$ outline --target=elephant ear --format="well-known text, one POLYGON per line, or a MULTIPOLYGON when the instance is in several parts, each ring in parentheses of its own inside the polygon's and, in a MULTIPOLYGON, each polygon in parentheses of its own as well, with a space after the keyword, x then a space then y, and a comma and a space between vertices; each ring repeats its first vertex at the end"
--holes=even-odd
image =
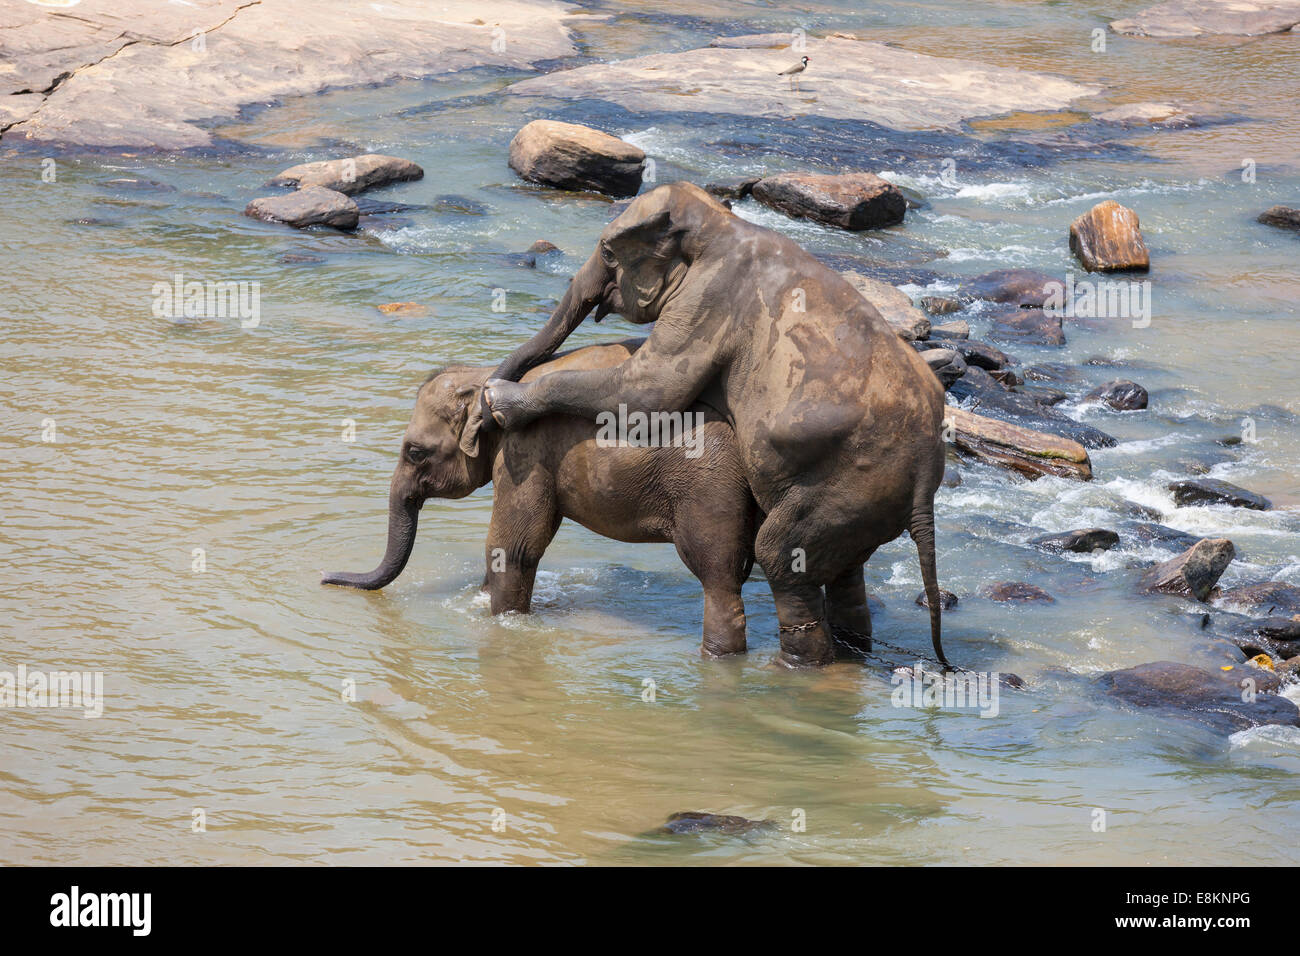
POLYGON ((459 438, 459 449, 470 458, 478 457, 480 449, 480 435, 483 423, 482 412, 483 405, 482 398, 483 385, 464 386, 457 391, 457 399, 465 398, 465 407, 461 417, 462 425, 459 438))
POLYGON ((670 276, 676 275, 682 263, 682 230, 675 225, 670 209, 662 209, 645 217, 624 223, 624 216, 614 220, 612 231, 602 237, 602 254, 608 265, 615 265, 631 278, 637 292, 636 307, 644 309, 657 300, 670 276))

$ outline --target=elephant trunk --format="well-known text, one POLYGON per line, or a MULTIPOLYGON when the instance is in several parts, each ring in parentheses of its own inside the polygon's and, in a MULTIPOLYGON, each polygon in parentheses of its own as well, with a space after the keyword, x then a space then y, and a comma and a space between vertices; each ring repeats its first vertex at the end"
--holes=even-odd
POLYGON ((379 565, 370 573, 331 572, 322 576, 322 583, 368 590, 377 590, 387 586, 398 577, 406 565, 412 552, 416 536, 420 504, 416 498, 399 494, 394 488, 390 495, 387 546, 384 556, 379 565))

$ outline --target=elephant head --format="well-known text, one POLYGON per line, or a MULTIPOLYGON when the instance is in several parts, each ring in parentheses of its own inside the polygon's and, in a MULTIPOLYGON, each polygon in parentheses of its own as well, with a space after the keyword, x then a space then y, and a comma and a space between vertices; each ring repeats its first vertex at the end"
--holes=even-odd
MULTIPOLYGON (((694 184, 674 182, 635 198, 625 211, 605 227, 591 256, 578 271, 543 329, 507 357, 489 377, 517 382, 528 370, 550 357, 594 309, 596 322, 613 312, 637 324, 653 323, 698 258, 732 215, 729 209, 694 184)), ((480 431, 492 425, 481 400, 474 405, 461 440, 461 450, 470 457, 477 456, 480 431)))
POLYGON ((399 460, 390 484, 387 546, 381 563, 370 573, 333 572, 323 575, 322 583, 372 590, 383 588, 395 580, 405 567, 414 546, 419 510, 428 498, 460 499, 491 480, 491 454, 473 458, 460 452, 459 442, 472 406, 476 402, 487 375, 486 369, 455 366, 434 373, 420 388, 412 416, 405 432, 399 460))

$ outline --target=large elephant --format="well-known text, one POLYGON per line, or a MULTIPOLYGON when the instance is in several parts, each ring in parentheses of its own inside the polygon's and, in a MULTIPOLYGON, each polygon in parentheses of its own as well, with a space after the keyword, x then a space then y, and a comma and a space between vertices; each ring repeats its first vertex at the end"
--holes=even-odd
POLYGON ((909 530, 918 548, 935 652, 944 664, 934 544, 933 500, 945 466, 941 430, 944 402, 941 384, 915 351, 897 337, 877 312, 855 289, 790 239, 741 219, 693 184, 675 183, 641 195, 603 230, 595 251, 576 275, 546 326, 499 365, 463 435, 462 449, 473 455, 481 432, 517 429, 543 415, 564 413, 591 419, 620 405, 645 412, 686 409, 707 387, 719 393, 718 404, 735 428, 744 474, 761 511, 754 552, 773 590, 780 628, 780 661, 790 666, 822 664, 833 660, 832 634, 861 638, 870 633, 862 568, 874 550, 909 530), (638 324, 656 322, 644 346, 618 367, 557 372, 526 384, 515 380, 555 350, 594 308, 597 319, 615 312, 638 324))
MULTIPOLYGON (((461 498, 492 480, 495 498, 486 549, 485 590, 489 592, 492 614, 529 611, 538 562, 566 516, 607 537, 628 542, 673 542, 683 562, 701 581, 704 591, 703 654, 715 657, 746 650, 746 623, 741 588, 752 567, 757 510, 740 467, 733 430, 717 411, 699 402, 692 409, 699 428, 682 443, 660 448, 600 443, 590 422, 564 415, 550 416, 521 431, 485 436, 475 458, 460 451, 462 430, 492 369, 457 366, 435 373, 420 389, 390 486, 388 542, 380 565, 368 574, 329 573, 322 583, 369 589, 385 588, 402 572, 413 550, 420 507, 429 498, 461 498)), ((644 340, 577 349, 529 372, 528 380, 557 371, 609 367, 625 361, 644 340)))

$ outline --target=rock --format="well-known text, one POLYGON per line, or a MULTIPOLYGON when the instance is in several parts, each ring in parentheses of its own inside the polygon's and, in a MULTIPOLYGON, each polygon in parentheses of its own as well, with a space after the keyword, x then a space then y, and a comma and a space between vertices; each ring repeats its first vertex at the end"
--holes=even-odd
POLYGON ((1031 345, 1063 346, 1066 342, 1061 314, 1034 308, 1019 308, 993 316, 990 337, 996 340, 1009 340, 1031 345))
POLYGON ((856 272, 841 272, 841 276, 872 304, 899 336, 906 341, 924 340, 929 333, 931 328, 930 321, 921 310, 915 307, 908 296, 890 284, 868 277, 856 272))
POLYGON ((794 218, 806 219, 851 231, 859 231, 897 225, 903 221, 906 203, 902 193, 892 184, 871 173, 855 173, 839 175, 808 173, 780 173, 760 180, 752 189, 753 197, 764 204, 794 218))
POLYGON ((1020 392, 1043 406, 1050 407, 1057 405, 1067 400, 1069 396, 1064 391, 1042 384, 1022 384, 1020 392))
POLYGON ((285 253, 279 257, 279 262, 283 264, 317 264, 325 261, 324 257, 309 254, 299 253, 285 253))
POLYGON ((990 372, 1005 368, 1014 363, 1005 353, 986 343, 966 339, 936 341, 936 347, 952 348, 960 353, 967 364, 990 372))
POLYGON ((420 316, 428 314, 428 308, 423 304, 416 302, 394 302, 377 305, 377 309, 383 314, 405 316, 420 316))
POLYGON ((1149 253, 1140 233, 1138 215, 1130 209, 1112 200, 1107 200, 1096 205, 1088 212, 1075 219, 1070 226, 1069 247, 1089 272, 1144 271, 1149 270, 1149 253))
POLYGON ((944 476, 941 482, 941 486, 947 488, 953 488, 960 487, 962 483, 961 474, 952 468, 945 468, 944 476))
POLYGON ((357 226, 359 215, 356 203, 349 197, 339 192, 319 186, 308 186, 286 195, 256 199, 249 203, 244 212, 248 216, 265 221, 285 223, 296 228, 302 228, 312 225, 324 225, 342 229, 352 229, 357 226))
POLYGON ((1262 511, 1271 510, 1272 505, 1269 499, 1234 484, 1216 479, 1199 478, 1171 483, 1168 487, 1173 493, 1175 502, 1178 506, 1220 504, 1262 511))
POLYGON ((1099 92, 1096 85, 1083 85, 1044 74, 993 66, 977 61, 931 56, 846 35, 806 39, 804 52, 811 60, 802 95, 791 91, 779 73, 801 55, 789 50, 791 35, 766 36, 725 38, 727 45, 643 56, 561 70, 508 86, 508 95, 607 101, 633 113, 704 113, 798 121, 806 115, 825 121, 844 119, 870 123, 897 130, 957 129, 968 119, 1018 111, 1061 110, 1077 98, 1099 92))
POLYGON ((1164 593, 1191 597, 1203 602, 1209 598, 1216 583, 1235 555, 1235 550, 1228 538, 1202 539, 1178 556, 1153 567, 1144 574, 1138 587, 1145 593, 1164 593))
POLYGON ((964 375, 967 369, 966 363, 956 351, 948 349, 931 349, 921 353, 922 357, 940 380, 946 390, 957 380, 964 375))
POLYGON ((1300 655, 1300 618, 1271 617, 1233 623, 1229 629, 1230 638, 1249 658, 1263 651, 1276 659, 1284 660, 1300 655))
POLYGON ((1013 370, 1008 368, 1004 368, 988 372, 989 377, 1008 390, 1023 385, 1023 379, 1013 370))
POLYGON ((964 307, 964 303, 959 299, 954 297, 934 295, 921 297, 920 302, 921 307, 931 315, 945 315, 959 311, 964 307))
POLYGON ((930 339, 969 339, 970 333, 970 326, 965 320, 957 320, 951 322, 930 326, 930 339))
MULTIPOLYGON (((192 0, 188 2, 136 4, 82 3, 72 10, 73 3, 3 3, 0 28, 0 101, 0 128, 5 138, 104 147, 172 150, 213 146, 216 130, 228 125, 245 105, 274 103, 347 86, 370 86, 398 79, 459 72, 486 66, 530 71, 533 63, 570 56, 578 51, 565 23, 570 9, 548 0, 385 0, 379 13, 367 7, 362 21, 355 0, 192 0), (509 44, 494 43, 494 36, 509 37, 509 44)), ((288 144, 295 147, 307 138, 298 133, 288 144)))
POLYGON ((1055 599, 1044 590, 1034 585, 1023 582, 1002 582, 988 587, 985 592, 989 599, 997 602, 1026 603, 1035 602, 1054 603, 1055 599))
POLYGON ((1191 548, 1204 539, 1203 537, 1180 531, 1155 522, 1146 521, 1134 525, 1132 531, 1135 537, 1142 542, 1172 545, 1185 550, 1191 548))
POLYGON ((524 253, 512 254, 507 254, 505 258, 515 264, 528 268, 536 268, 538 262, 541 258, 562 252, 558 247, 546 240, 537 240, 524 253))
POLYGON ((1182 109, 1166 103, 1141 102, 1121 105, 1096 114, 1095 119, 1104 122, 1128 126, 1139 125, 1183 125, 1192 123, 1192 117, 1182 109))
POLYGON ((1285 697, 1261 691, 1266 687, 1276 688, 1280 683, 1275 675, 1253 668, 1235 668, 1226 672, 1215 672, 1175 662, 1159 661, 1107 673, 1098 678, 1097 683, 1106 695, 1137 706, 1195 718, 1222 733, 1227 734, 1265 724, 1300 725, 1300 708, 1285 697), (1251 687, 1257 692, 1252 695, 1242 693, 1251 687), (1243 680, 1251 680, 1254 684, 1243 684, 1243 680))
POLYGON ((1221 606, 1231 606, 1248 608, 1250 613, 1300 615, 1300 587, 1283 582, 1271 581, 1235 587, 1223 592, 1220 599, 1217 603, 1221 606))
POLYGON ((1040 536, 1032 539, 1029 543, 1048 551, 1058 553, 1067 551, 1077 553, 1088 554, 1098 551, 1109 550, 1119 544, 1119 536, 1115 531, 1099 528, 1090 528, 1040 536))
POLYGON ((1067 384, 1073 384, 1083 380, 1083 375, 1077 368, 1061 363, 1041 363, 1025 368, 1024 375, 1027 380, 1067 384))
POLYGON ((709 183, 704 186, 705 191, 716 197, 723 199, 740 200, 748 197, 752 192, 753 187, 761 177, 753 177, 728 182, 716 183, 709 183))
POLYGON ((959 350, 968 363, 967 373, 951 387, 950 394, 965 407, 982 415, 1021 427, 1068 439, 1087 448, 1103 448, 1116 446, 1117 440, 1092 426, 1074 420, 1054 408, 1040 404, 1027 395, 1009 391, 991 378, 990 374, 974 364, 960 342, 941 343, 959 350))
POLYGON ((399 182, 418 180, 424 177, 424 171, 420 166, 408 160, 380 154, 366 154, 355 157, 299 164, 283 171, 269 182, 269 186, 318 186, 348 195, 355 195, 368 189, 399 182))
MULTIPOLYGON (((942 610, 949 610, 957 606, 959 602, 958 596, 954 593, 941 587, 939 590, 940 600, 940 606, 942 610)), ((929 607, 928 599, 924 591, 917 595, 915 602, 917 605, 925 608, 929 607)))
POLYGON ((1081 445, 1068 439, 1031 430, 978 415, 950 405, 945 411, 945 434, 951 434, 954 445, 963 453, 1033 478, 1050 475, 1090 481, 1092 475, 1091 464, 1087 452, 1081 445))
POLYGON ((511 141, 509 148, 509 164, 524 180, 571 191, 595 191, 618 197, 634 196, 640 188, 646 157, 642 150, 611 135, 585 126, 548 120, 535 120, 522 128, 511 141))
POLYGON ((1295 0, 1170 0, 1139 12, 1134 17, 1112 21, 1109 26, 1116 33, 1146 37, 1195 37, 1215 34, 1249 36, 1283 32, 1293 29, 1300 20, 1300 3, 1295 0))
POLYGON ((685 834, 709 832, 730 835, 740 835, 755 832, 770 832, 778 830, 779 826, 774 821, 766 820, 753 821, 740 816, 715 814, 704 812, 686 811, 672 814, 662 828, 664 832, 675 834, 685 834))
POLYGON ((1084 396, 1084 401, 1101 402, 1116 410, 1139 410, 1148 408, 1148 391, 1139 384, 1127 380, 1117 379, 1103 384, 1093 389, 1084 396))
POLYGON ((1300 229, 1300 209, 1293 208, 1280 205, 1275 205, 1259 215, 1257 221, 1261 223, 1282 228, 1300 229))
POLYGON ((1004 269, 995 271, 978 276, 962 285, 960 294, 968 300, 976 299, 1009 304, 1024 308, 1042 308, 1053 288, 1060 289, 1061 280, 1033 270, 1023 269, 1004 269))
POLYGON ((101 187, 117 191, 176 192, 173 186, 149 179, 137 178, 115 178, 98 183, 101 187))

